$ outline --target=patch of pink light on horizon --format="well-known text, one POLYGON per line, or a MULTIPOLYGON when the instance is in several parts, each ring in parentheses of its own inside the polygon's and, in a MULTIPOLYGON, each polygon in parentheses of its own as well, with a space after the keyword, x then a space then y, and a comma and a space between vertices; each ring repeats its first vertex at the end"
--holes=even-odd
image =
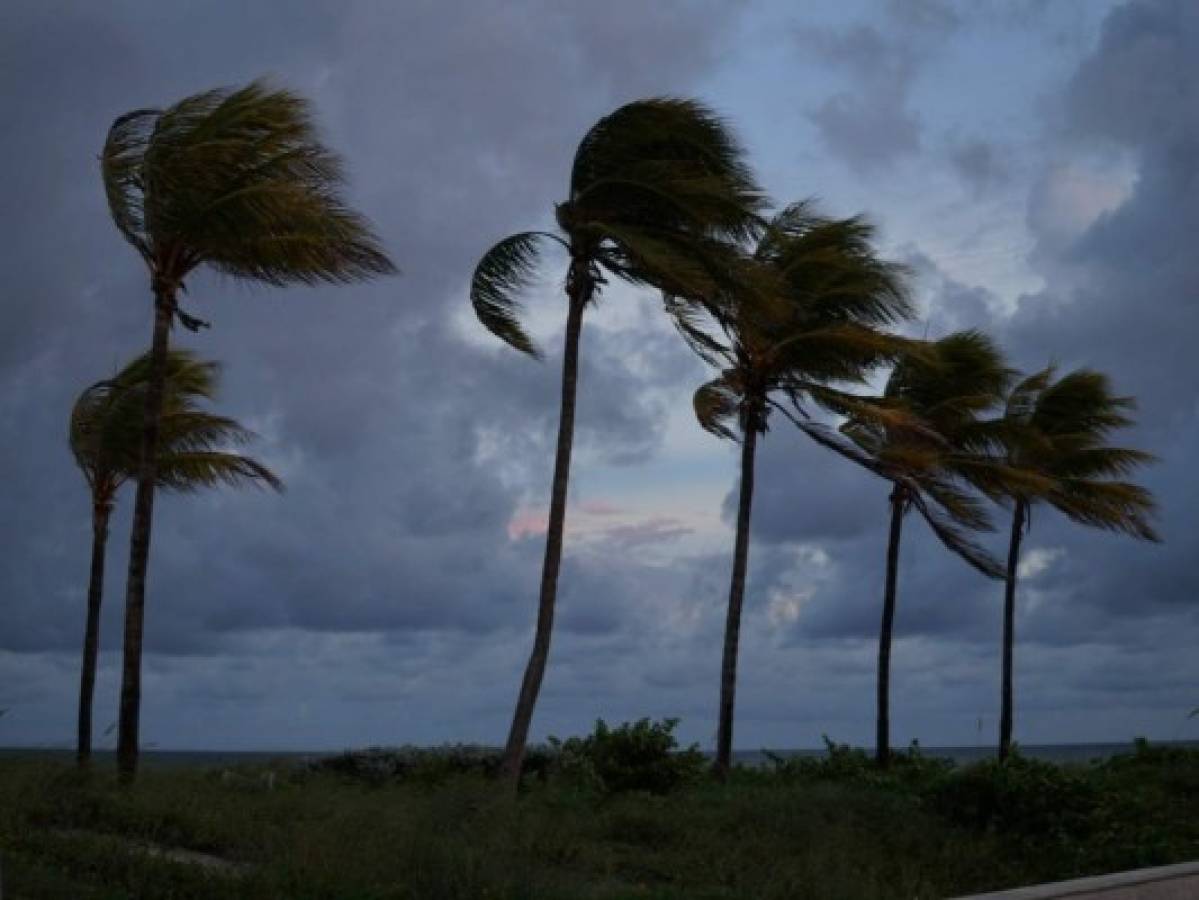
POLYGON ((581 502, 578 506, 579 511, 584 514, 598 516, 608 516, 620 514, 624 511, 619 507, 605 500, 590 500, 581 502))
MULTIPOLYGON (((518 540, 523 538, 541 536, 546 534, 548 522, 548 507, 531 508, 523 507, 517 509, 507 524, 506 530, 509 540, 518 540)), ((587 500, 571 508, 570 513, 585 517, 605 517, 619 515, 625 510, 605 500, 587 500)), ((568 516, 568 531, 570 530, 568 516)))
POLYGON ((528 537, 533 537, 546 534, 548 514, 546 510, 526 509, 518 509, 507 524, 506 529, 508 539, 513 541, 528 537))

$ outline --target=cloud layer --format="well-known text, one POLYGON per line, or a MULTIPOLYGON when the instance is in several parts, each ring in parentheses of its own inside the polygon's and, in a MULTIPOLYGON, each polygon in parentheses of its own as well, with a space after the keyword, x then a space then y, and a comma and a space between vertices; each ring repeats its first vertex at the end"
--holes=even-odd
MULTIPOLYGON (((143 349, 151 326, 145 272, 108 222, 94 158, 111 118, 127 109, 266 74, 313 98, 329 143, 347 158, 354 200, 376 223, 404 276, 354 288, 270 291, 202 275, 189 285, 189 305, 214 328, 178 341, 226 364, 220 407, 260 433, 253 450, 287 479, 286 495, 214 493, 158 503, 147 620, 146 739, 165 746, 334 747, 358 743, 502 738, 530 634, 557 404, 560 261, 552 260, 529 307, 550 359, 539 365, 491 343, 470 320, 464 293, 475 260, 500 235, 548 223, 578 138, 591 122, 625 100, 656 94, 708 96, 743 126, 766 170, 793 173, 773 187, 784 201, 819 192, 835 212, 869 194, 893 254, 912 262, 933 331, 976 325, 994 331, 1021 365, 1098 366, 1142 401, 1136 440, 1163 458, 1146 479, 1162 499, 1163 548, 1069 529, 1048 512, 1035 517, 1018 629, 1020 739, 1174 737, 1198 687, 1195 552, 1199 384, 1187 344, 1197 328, 1199 139, 1194 112, 1199 16, 1189 3, 1140 0, 1113 9, 1093 43, 1079 41, 1068 71, 1048 68, 1014 135, 958 116, 953 82, 921 74, 958 66, 972 78, 968 49, 984 39, 1047 41, 1061 23, 930 3, 880 4, 893 29, 843 15, 798 22, 786 7, 693 3, 578 5, 533 2, 457 10, 438 3, 178 7, 127 2, 96 8, 12 10, 0 35, 11 210, 0 252, 8 286, 0 318, 0 469, 6 473, 0 538, 0 732, 0 744, 70 741, 89 539, 86 491, 65 446, 66 415, 76 391, 143 349), (987 214, 998 195, 1018 197, 1029 291, 965 277, 963 263, 910 223, 912 191, 968 220, 978 236, 962 253, 992 253, 987 214), (811 183, 801 161, 815 153, 840 177, 811 183), (786 59, 788 81, 756 77, 765 59, 786 59), (761 140, 776 121, 808 143, 761 140), (794 103, 790 82, 814 84, 811 103, 794 103)), ((682 715, 687 738, 711 740, 731 539, 727 511, 734 454, 690 423, 689 395, 705 374, 658 316, 655 298, 613 290, 585 331, 574 496, 556 642, 534 733, 578 731, 597 716, 682 715)), ((778 423, 762 444, 739 705, 739 744, 784 746, 869 737, 887 491, 778 423)), ((946 556, 913 520, 905 539, 894 679, 896 737, 943 745, 990 739, 997 693, 998 588, 946 556)), ((113 519, 97 721, 114 715, 129 496, 113 519)))

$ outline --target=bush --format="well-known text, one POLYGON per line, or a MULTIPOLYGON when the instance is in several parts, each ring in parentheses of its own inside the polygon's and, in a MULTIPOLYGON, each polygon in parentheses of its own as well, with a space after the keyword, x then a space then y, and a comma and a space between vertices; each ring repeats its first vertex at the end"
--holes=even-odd
POLYGON ((1070 834, 1083 837, 1090 829, 1101 801, 1100 791, 1086 769, 1049 763, 1012 754, 1005 762, 990 760, 974 764, 947 776, 930 793, 930 802, 937 811, 956 823, 979 830, 987 829, 1026 836, 1070 834))
POLYGON ((1141 781, 1150 776, 1171 793, 1187 797, 1199 797, 1199 747, 1171 745, 1152 745, 1145 738, 1137 738, 1134 742, 1133 752, 1114 755, 1102 763, 1099 768, 1106 774, 1118 780, 1131 780, 1141 781))
MULTIPOLYGON (((433 748, 402 747, 398 748, 369 748, 361 750, 348 750, 340 755, 318 758, 309 763, 301 773, 331 773, 372 784, 380 784, 393 780, 439 785, 452 777, 466 775, 494 776, 498 771, 503 754, 497 749, 472 745, 459 744, 433 748)), ((545 778, 551 756, 544 748, 532 747, 527 750, 522 766, 522 775, 533 773, 545 778)))
POLYGON ((936 781, 954 768, 953 760, 924 756, 915 740, 906 751, 892 751, 888 769, 879 769, 872 756, 862 749, 853 748, 846 744, 837 744, 824 735, 826 750, 823 756, 809 756, 797 755, 786 757, 764 751, 775 776, 788 780, 845 783, 896 789, 920 789, 936 781))
POLYGON ((601 719, 597 721, 594 731, 586 737, 573 737, 564 741, 552 736, 549 740, 554 759, 550 769, 555 775, 584 789, 607 793, 638 791, 663 794, 700 779, 706 767, 706 759, 696 745, 680 751, 673 732, 679 719, 665 719, 657 723, 644 718, 634 723, 625 723, 612 729, 601 719))

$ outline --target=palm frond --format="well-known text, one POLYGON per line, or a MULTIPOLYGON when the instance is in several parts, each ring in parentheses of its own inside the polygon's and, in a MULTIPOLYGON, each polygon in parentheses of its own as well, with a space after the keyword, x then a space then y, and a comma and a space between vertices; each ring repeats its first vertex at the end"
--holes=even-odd
POLYGON ((603 235, 612 242, 597 254, 597 261, 606 269, 631 285, 652 287, 668 295, 709 304, 718 304, 729 288, 729 271, 722 268, 714 255, 718 248, 710 242, 701 243, 675 233, 607 222, 602 227, 603 235))
POLYGON ((122 235, 148 261, 151 254, 150 239, 146 229, 142 164, 147 145, 161 114, 157 109, 138 109, 118 117, 110 128, 100 157, 102 179, 112 219, 122 235))
POLYGON ((164 413, 160 427, 160 453, 167 454, 189 452, 212 449, 230 444, 243 445, 250 443, 257 435, 231 418, 188 408, 164 413))
POLYGON ((873 455, 825 424, 818 422, 793 420, 798 428, 819 444, 858 465, 882 477, 888 477, 884 468, 873 455))
POLYGON ((944 546, 957 555, 982 574, 992 578, 1001 579, 1005 574, 1003 565, 970 537, 968 532, 929 504, 919 490, 908 493, 913 506, 917 509, 944 546))
POLYGON ((664 308, 687 345, 703 360, 710 365, 718 368, 730 362, 731 348, 703 329, 702 314, 696 306, 670 294, 663 294, 664 308))
MULTIPOLYGON (((165 370, 165 379, 169 386, 166 403, 193 402, 198 399, 211 400, 215 397, 220 376, 221 364, 215 361, 201 359, 195 352, 185 348, 173 348, 168 353, 165 370)), ((112 380, 113 386, 124 391, 143 388, 150 378, 151 362, 150 356, 147 352, 128 362, 112 380)))
POLYGON ((1046 498, 1053 506, 1073 521, 1092 527, 1124 534, 1157 543, 1162 539, 1149 521, 1156 511, 1156 504, 1151 492, 1143 487, 1128 482, 1065 478, 1058 481, 1054 489, 1046 498))
POLYGON ((1015 385, 1009 394, 1005 407, 1004 418, 1013 421, 1026 421, 1035 411, 1038 398, 1052 381, 1055 373, 1055 367, 1050 365, 1045 368, 1028 376, 1015 385))
POLYGON ((232 453, 208 450, 210 451, 189 451, 164 454, 159 460, 157 482, 159 487, 181 493, 191 493, 203 488, 221 486, 240 487, 248 485, 265 486, 281 493, 283 489, 282 481, 265 465, 249 457, 232 453))
POLYGON ((1053 489, 1056 481, 1033 469, 1011 464, 1006 458, 982 454, 952 453, 943 462, 944 468, 982 492, 991 499, 1001 503, 1012 497, 1030 499, 1038 497, 1053 489))
POLYGON ((994 529, 985 507, 978 496, 963 489, 953 483, 950 479, 938 472, 912 479, 919 488, 918 493, 932 500, 938 509, 944 511, 956 524, 973 531, 990 531, 994 529))
POLYGON ((718 437, 734 440, 738 440, 739 416, 742 399, 734 387, 722 376, 701 386, 694 394, 693 404, 697 420, 704 429, 718 437))
POLYGON ((1040 394, 1030 421, 1032 426, 1048 434, 1066 434, 1090 432, 1098 439, 1114 430, 1130 426, 1134 422, 1128 414, 1136 408, 1133 398, 1116 396, 1106 375, 1090 370, 1083 369, 1069 373, 1045 388, 1040 394))
POLYGON ((532 282, 539 260, 539 243, 544 238, 557 239, 542 232, 530 231, 512 235, 495 244, 482 258, 477 265, 472 278, 470 294, 472 304, 478 320, 494 334, 516 349, 535 357, 540 357, 540 351, 528 336, 520 322, 520 316, 523 306, 516 296, 528 288, 532 282))

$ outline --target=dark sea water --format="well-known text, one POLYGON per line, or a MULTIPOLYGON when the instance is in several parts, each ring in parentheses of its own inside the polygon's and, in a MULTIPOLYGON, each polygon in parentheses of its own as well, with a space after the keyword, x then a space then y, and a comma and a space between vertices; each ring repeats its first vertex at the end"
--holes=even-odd
MULTIPOLYGON (((149 749, 142 752, 141 760, 144 765, 158 767, 194 766, 203 767, 265 765, 269 763, 299 763, 307 760, 339 754, 333 751, 226 751, 149 749)), ((1020 745, 1019 752, 1027 757, 1060 763, 1084 763, 1134 751, 1134 744, 1130 741, 1122 743, 1107 743, 1020 745)), ((992 757, 995 752, 994 746, 954 747, 923 747, 919 749, 925 756, 950 759, 960 766, 992 757)), ((51 747, 0 747, 0 758, 29 757, 69 760, 73 757, 73 750, 51 747)), ((763 750, 741 750, 734 753, 735 761, 747 765, 765 764, 767 758, 763 750)), ((766 748, 771 753, 781 756, 799 756, 822 757, 828 752, 823 748, 785 749, 766 748)), ((1153 741, 1152 746, 1175 746, 1199 749, 1199 741, 1153 741)), ((113 762, 114 753, 101 750, 94 753, 96 760, 102 763, 113 762)))

